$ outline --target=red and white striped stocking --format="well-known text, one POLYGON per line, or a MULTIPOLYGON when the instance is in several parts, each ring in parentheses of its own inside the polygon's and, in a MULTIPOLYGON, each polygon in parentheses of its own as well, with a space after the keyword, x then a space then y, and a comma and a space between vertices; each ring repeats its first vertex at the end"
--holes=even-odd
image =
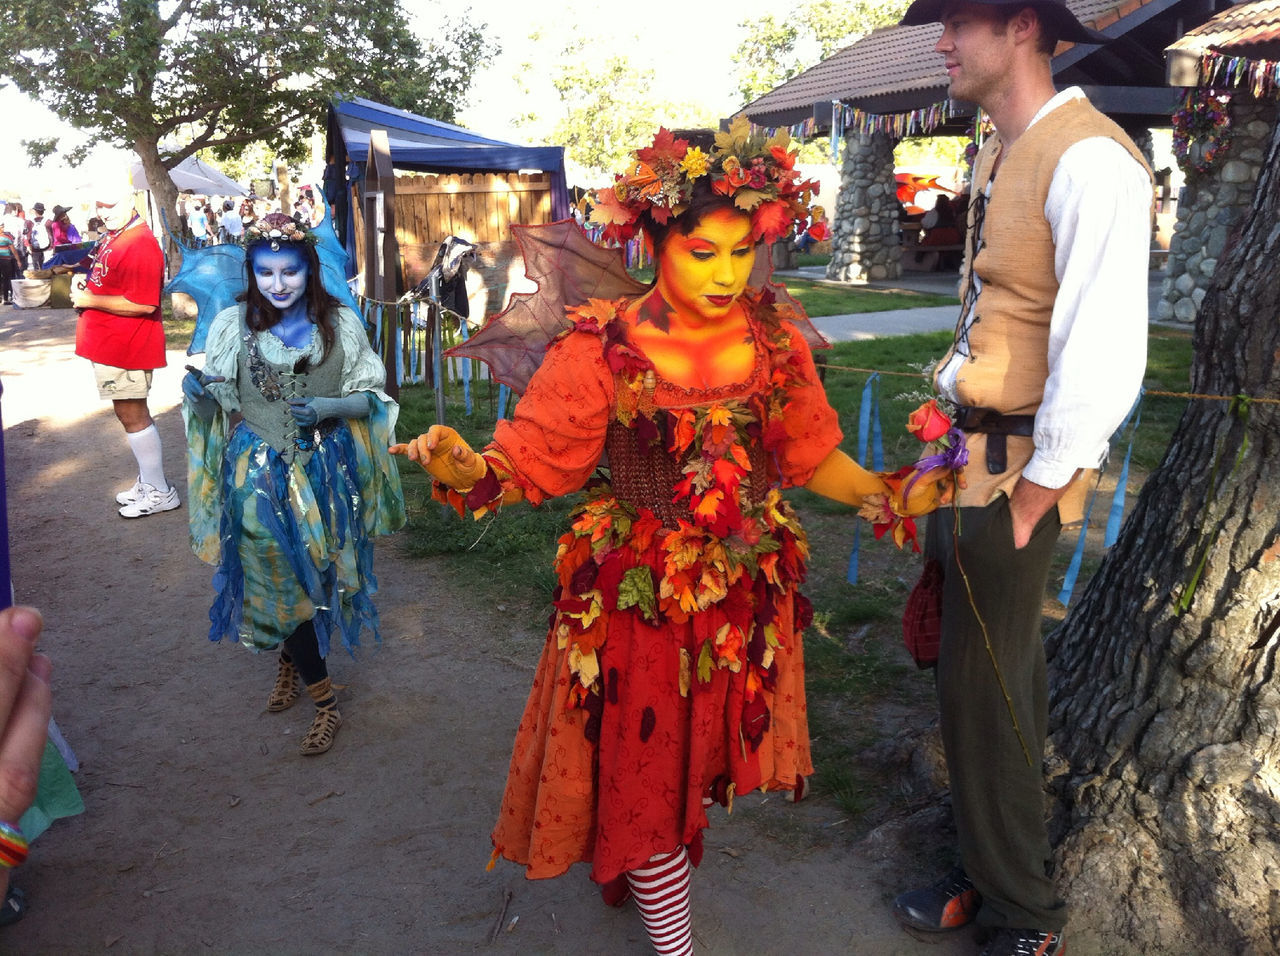
POLYGON ((650 858, 647 865, 627 872, 626 877, 655 952, 661 956, 691 956, 693 951, 690 906, 691 865, 685 847, 681 845, 671 853, 657 854, 650 858))

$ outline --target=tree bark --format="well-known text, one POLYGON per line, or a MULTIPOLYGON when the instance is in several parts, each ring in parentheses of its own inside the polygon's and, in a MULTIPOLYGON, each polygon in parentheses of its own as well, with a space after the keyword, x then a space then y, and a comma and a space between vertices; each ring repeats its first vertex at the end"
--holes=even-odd
POLYGON ((141 160, 148 184, 153 195, 158 222, 157 237, 165 253, 170 277, 176 275, 182 261, 180 248, 172 237, 181 233, 181 225, 176 219, 176 203, 178 192, 160 155, 156 138, 140 138, 134 142, 134 148, 141 160))
MULTIPOLYGON (((1060 886, 1078 915, 1122 951, 1153 953, 1276 952, 1280 944, 1280 692, 1274 681, 1280 622, 1280 405, 1192 399, 1159 468, 1146 483, 1117 543, 1062 626, 1050 637, 1051 735, 1060 762, 1053 774, 1060 886)), ((1250 210, 1220 261, 1197 320, 1191 390, 1196 393, 1276 399, 1280 392, 1280 128, 1275 126, 1250 210)))

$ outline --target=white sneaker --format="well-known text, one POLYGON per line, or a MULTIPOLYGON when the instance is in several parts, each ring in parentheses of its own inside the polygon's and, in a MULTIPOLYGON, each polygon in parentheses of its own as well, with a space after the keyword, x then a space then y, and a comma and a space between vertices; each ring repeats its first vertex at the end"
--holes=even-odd
POLYGON ((121 507, 118 513, 124 518, 134 518, 176 509, 181 505, 176 488, 171 486, 163 493, 151 485, 143 483, 141 487, 141 493, 138 499, 121 507))
POLYGON ((123 505, 131 504, 139 499, 142 494, 143 485, 139 475, 132 487, 115 495, 118 504, 123 505))

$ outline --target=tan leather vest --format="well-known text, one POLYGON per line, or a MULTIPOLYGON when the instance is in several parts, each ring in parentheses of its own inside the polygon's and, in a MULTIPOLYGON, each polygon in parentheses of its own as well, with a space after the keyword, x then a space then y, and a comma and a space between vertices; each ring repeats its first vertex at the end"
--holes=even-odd
MULTIPOLYGON (((1040 406, 1047 377, 1050 322, 1057 289, 1053 235, 1043 212, 1055 170, 1063 153, 1076 142, 1098 136, 1110 137, 1126 149, 1150 174, 1150 167, 1125 131, 1082 98, 1059 105, 1024 132, 1008 150, 993 181, 992 172, 1002 144, 998 132, 987 139, 975 161, 973 179, 974 197, 991 181, 979 244, 975 224, 978 202, 970 201, 961 295, 965 302, 974 273, 982 280, 974 310, 976 317, 967 334, 968 357, 957 372, 956 391, 961 404, 994 409, 1002 415, 1033 415, 1040 406)), ((1009 495, 1035 450, 1032 437, 1007 436, 1007 469, 999 475, 989 474, 985 462, 986 435, 969 434, 968 487, 959 493, 960 506, 986 506, 1001 493, 1009 495)), ((1081 520, 1092 470, 1079 474, 1058 504, 1062 524, 1081 520)), ((935 369, 935 376, 951 359, 963 339, 958 330, 956 341, 935 369)))

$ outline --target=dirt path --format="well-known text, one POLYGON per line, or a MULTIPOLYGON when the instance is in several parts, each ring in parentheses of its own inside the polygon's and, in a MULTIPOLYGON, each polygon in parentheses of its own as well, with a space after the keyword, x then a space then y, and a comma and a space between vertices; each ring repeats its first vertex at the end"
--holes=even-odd
MULTIPOLYGON (((346 721, 333 751, 320 758, 299 757, 296 744, 310 722, 309 704, 275 715, 262 708, 275 671, 272 658, 206 641, 210 572, 187 548, 186 509, 132 522, 118 518, 112 499, 134 476, 133 460, 109 406, 97 400, 88 363, 73 356, 74 312, 0 311, 0 358, 14 583, 18 600, 44 609, 46 651, 55 662, 55 715, 83 764, 77 779, 88 810, 56 824, 39 840, 17 879, 31 902, 26 919, 0 932, 0 950, 24 953, 468 953, 649 953, 635 912, 605 908, 581 866, 559 880, 530 882, 510 863, 486 873, 489 828, 498 802, 512 735, 543 635, 515 633, 497 609, 468 606, 466 582, 452 578, 448 562, 405 560, 395 538, 380 542, 377 561, 384 641, 354 661, 338 651, 330 660, 346 721)), ((695 951, 700 954, 779 953, 958 954, 976 951, 969 934, 932 946, 904 936, 889 915, 888 900, 914 872, 903 874, 892 832, 848 847, 837 806, 817 798, 796 806, 757 793, 738 800, 732 819, 714 816, 705 860, 694 880, 695 951)), ((185 491, 178 381, 184 356, 172 352, 153 401, 172 479, 185 491)))

